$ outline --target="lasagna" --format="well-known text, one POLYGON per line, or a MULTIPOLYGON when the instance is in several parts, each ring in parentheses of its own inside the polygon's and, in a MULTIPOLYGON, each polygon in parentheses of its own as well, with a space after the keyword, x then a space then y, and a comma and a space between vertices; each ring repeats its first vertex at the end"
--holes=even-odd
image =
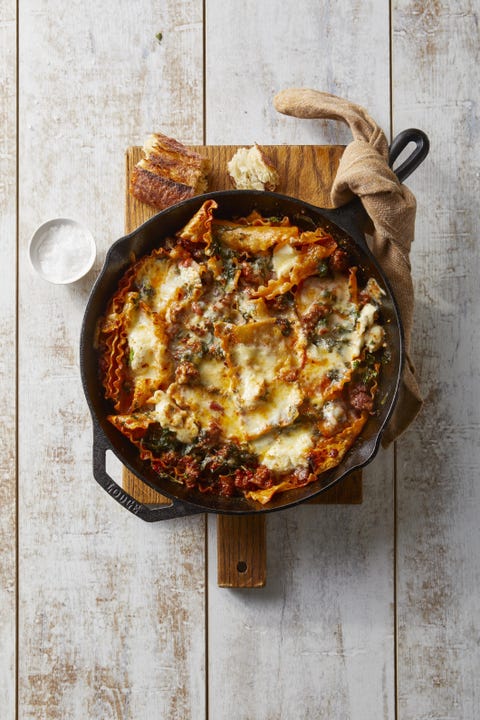
POLYGON ((101 379, 107 400, 111 403, 110 422, 138 448, 139 455, 154 471, 193 491, 229 497, 240 495, 265 505, 275 494, 307 485, 340 462, 360 434, 370 414, 374 414, 378 377, 388 352, 381 319, 383 291, 374 278, 365 276, 355 263, 346 241, 337 242, 325 228, 303 229, 287 217, 261 217, 256 211, 244 218, 224 219, 215 216, 217 203, 210 198, 174 237, 161 238, 151 254, 132 260, 98 324, 97 340, 101 379))

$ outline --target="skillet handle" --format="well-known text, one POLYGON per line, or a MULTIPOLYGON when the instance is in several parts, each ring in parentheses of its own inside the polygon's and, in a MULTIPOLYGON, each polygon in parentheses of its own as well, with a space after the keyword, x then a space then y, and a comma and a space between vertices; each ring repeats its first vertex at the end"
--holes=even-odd
POLYGON ((421 130, 412 128, 404 130, 397 135, 392 142, 389 149, 389 165, 392 169, 395 162, 403 151, 413 142, 415 146, 410 155, 394 171, 401 183, 409 177, 420 164, 421 164, 428 154, 430 145, 427 135, 421 130))
POLYGON ((107 493, 129 511, 146 522, 156 522, 200 513, 203 511, 192 505, 176 500, 172 500, 171 504, 159 506, 149 506, 138 501, 130 495, 111 478, 106 469, 106 451, 110 448, 102 430, 94 423, 93 452, 93 472, 95 480, 105 489, 107 493))

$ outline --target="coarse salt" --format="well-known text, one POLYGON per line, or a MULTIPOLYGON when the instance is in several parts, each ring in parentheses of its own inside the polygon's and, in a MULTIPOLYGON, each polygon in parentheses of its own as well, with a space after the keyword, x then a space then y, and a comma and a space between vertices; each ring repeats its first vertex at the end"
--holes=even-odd
POLYGON ((84 275, 91 267, 95 258, 95 246, 91 235, 88 230, 75 221, 64 219, 60 219, 47 222, 39 228, 32 239, 31 248, 31 259, 34 266, 44 278, 54 283, 66 283, 75 281, 84 275))

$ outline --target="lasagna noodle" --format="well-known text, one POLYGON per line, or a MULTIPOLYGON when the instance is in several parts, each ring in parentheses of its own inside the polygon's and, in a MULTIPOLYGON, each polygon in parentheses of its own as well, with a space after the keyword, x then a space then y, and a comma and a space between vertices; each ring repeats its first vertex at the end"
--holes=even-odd
POLYGON ((340 430, 337 434, 320 438, 317 442, 315 448, 311 451, 310 460, 317 475, 326 471, 338 465, 352 445, 362 430, 368 418, 368 412, 364 411, 358 416, 353 416, 348 424, 340 430))
POLYGON ((138 297, 136 293, 126 291, 126 286, 121 291, 123 302, 123 308, 119 312, 118 298, 114 299, 113 305, 117 304, 116 312, 111 312, 107 317, 101 333, 103 348, 104 376, 104 384, 106 397, 112 400, 116 411, 122 413, 126 412, 131 409, 133 392, 130 380, 128 331, 129 313, 134 306, 138 297))
POLYGON ((113 400, 116 412, 126 412, 131 405, 132 393, 129 387, 129 351, 127 334, 128 314, 132 307, 138 300, 137 286, 142 283, 145 268, 155 262, 158 256, 164 255, 163 249, 153 250, 151 255, 134 262, 121 279, 118 288, 109 305, 106 314, 99 324, 97 334, 97 343, 101 351, 103 370, 103 381, 106 398, 113 400))
POLYGON ((96 342, 101 354, 102 378, 106 398, 112 400, 116 411, 121 413, 129 406, 129 393, 125 392, 126 368, 127 339, 126 337, 124 308, 127 302, 136 278, 136 264, 129 268, 121 279, 117 290, 110 302, 106 314, 97 325, 96 342))
POLYGON ((291 227, 292 225, 288 217, 289 216, 277 217, 263 217, 258 211, 254 210, 247 216, 243 218, 238 219, 237 223, 241 225, 250 225, 254 226, 265 225, 277 227, 280 226, 286 226, 291 227))
POLYGON ((312 479, 307 478, 302 483, 296 483, 290 480, 284 480, 279 483, 263 489, 257 490, 250 490, 245 493, 246 498, 262 504, 263 505, 267 504, 272 498, 276 494, 307 485, 312 479))
POLYGON ((126 368, 125 359, 127 352, 128 345, 125 331, 118 325, 117 332, 109 335, 106 339, 103 354, 103 362, 105 366, 103 380, 106 398, 113 401, 116 412, 123 412, 127 410, 131 403, 131 393, 125 390, 126 374, 126 368))
POLYGON ((304 231, 299 234, 297 239, 291 241, 292 244, 300 246, 305 246, 311 244, 316 244, 324 247, 326 253, 330 254, 337 248, 337 243, 330 234, 326 232, 323 228, 319 227, 312 231, 304 231))
POLYGON ((132 443, 138 448, 141 460, 155 460, 154 453, 142 445, 142 441, 147 431, 154 421, 148 412, 132 414, 121 414, 109 415, 108 419, 117 430, 121 433, 132 443))
POLYGON ((336 243, 332 240, 324 244, 308 242, 298 248, 292 244, 282 244, 274 248, 272 255, 272 261, 276 276, 265 286, 261 286, 253 295, 257 297, 261 296, 267 299, 272 299, 289 291, 310 276, 317 274, 320 263, 330 256, 336 248, 336 243))
POLYGON ((208 253, 208 250, 212 241, 212 232, 213 212, 218 206, 214 200, 208 200, 202 204, 200 208, 186 225, 176 234, 179 239, 188 241, 192 243, 201 243, 205 245, 208 253))
POLYGON ((225 220, 215 220, 213 224, 213 229, 216 240, 226 247, 238 252, 246 252, 250 254, 264 253, 277 244, 286 242, 298 237, 299 232, 297 226, 248 225, 244 225, 225 220))
POLYGON ((351 378, 351 368, 346 366, 345 362, 338 352, 320 348, 314 345, 308 345, 305 362, 299 381, 306 397, 312 405, 321 407, 326 400, 337 395, 351 378))
POLYGON ((268 503, 275 494, 304 486, 315 480, 320 474, 337 466, 343 459, 357 438, 364 426, 369 415, 364 411, 360 416, 353 419, 350 424, 334 436, 321 438, 310 452, 308 456, 314 472, 304 476, 301 480, 287 478, 268 488, 246 492, 246 497, 262 504, 268 503))

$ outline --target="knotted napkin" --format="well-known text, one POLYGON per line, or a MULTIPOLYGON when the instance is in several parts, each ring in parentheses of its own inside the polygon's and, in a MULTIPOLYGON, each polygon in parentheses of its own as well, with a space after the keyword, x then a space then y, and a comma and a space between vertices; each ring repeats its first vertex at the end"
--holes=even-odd
POLYGON ((409 352, 413 316, 414 296, 409 255, 414 236, 416 205, 415 198, 405 185, 401 184, 388 164, 389 147, 385 134, 363 108, 346 100, 327 93, 309 89, 291 89, 281 90, 274 98, 274 107, 281 113, 301 118, 321 118, 342 121, 350 127, 354 139, 345 149, 332 187, 331 198, 334 207, 341 206, 356 196, 360 198, 373 226, 371 249, 389 280, 398 305, 404 331, 406 357, 397 405, 385 431, 382 441, 385 446, 397 438, 413 420, 423 405, 409 352))

